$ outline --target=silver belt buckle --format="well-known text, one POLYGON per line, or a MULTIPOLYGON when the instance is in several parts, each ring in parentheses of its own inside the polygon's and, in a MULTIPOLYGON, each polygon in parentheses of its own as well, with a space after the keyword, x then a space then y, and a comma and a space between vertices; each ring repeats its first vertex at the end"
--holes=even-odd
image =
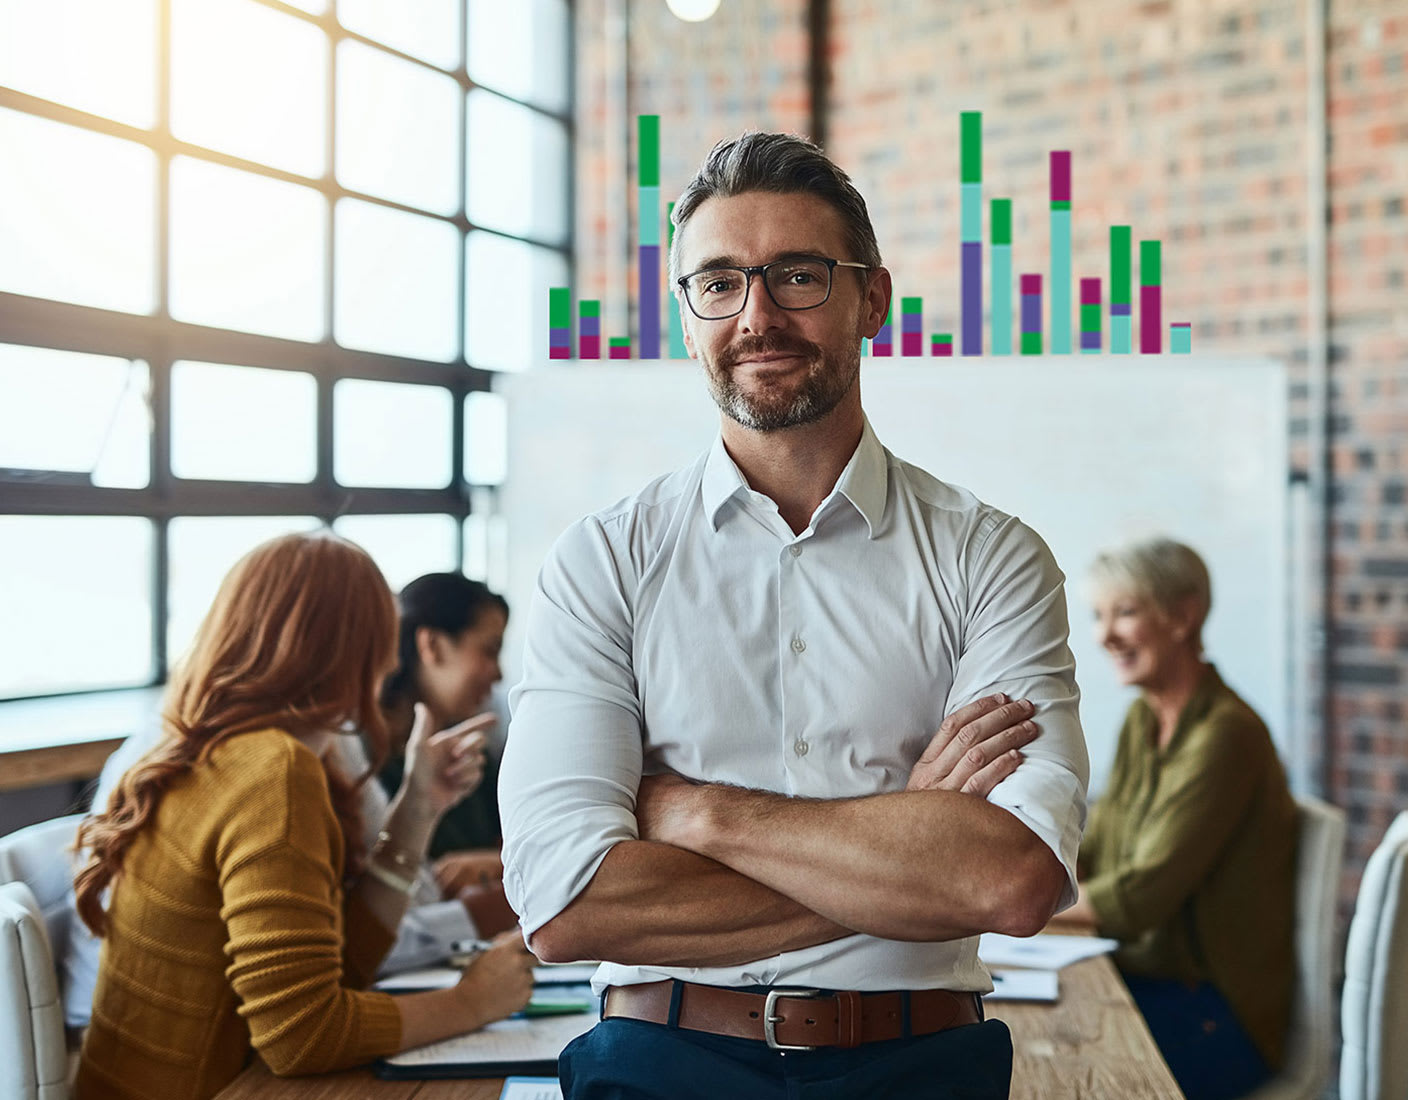
POLYGON ((778 999, 782 997, 804 999, 822 997, 821 990, 813 988, 770 988, 766 995, 763 1016, 764 1039, 769 1048, 783 1052, 807 1052, 819 1049, 813 1045, 788 1045, 778 1042, 776 1034, 776 1024, 782 1022, 783 1018, 775 1014, 778 999))

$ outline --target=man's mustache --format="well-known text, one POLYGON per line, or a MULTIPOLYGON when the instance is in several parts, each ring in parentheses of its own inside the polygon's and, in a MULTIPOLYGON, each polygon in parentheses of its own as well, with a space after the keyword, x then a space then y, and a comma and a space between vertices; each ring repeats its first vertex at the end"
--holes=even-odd
POLYGON ((815 344, 803 340, 772 337, 746 337, 740 339, 723 352, 717 361, 719 368, 732 368, 742 361, 766 354, 793 355, 808 358, 815 358, 820 355, 820 350, 815 344))

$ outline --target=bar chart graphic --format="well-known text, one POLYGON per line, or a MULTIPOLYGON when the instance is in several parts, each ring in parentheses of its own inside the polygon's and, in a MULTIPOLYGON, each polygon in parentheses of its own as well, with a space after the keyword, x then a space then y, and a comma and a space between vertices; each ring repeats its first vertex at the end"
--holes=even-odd
MULTIPOLYGON (((959 117, 959 282, 956 304, 945 308, 943 294, 928 294, 930 331, 926 340, 926 297, 895 286, 889 313, 873 340, 862 341, 862 355, 884 358, 1004 355, 1135 354, 1144 354, 1191 354, 1192 323, 1177 320, 1169 324, 1165 343, 1163 311, 1164 257, 1160 239, 1138 239, 1138 315, 1134 300, 1135 238, 1133 225, 1109 225, 1107 251, 1094 274, 1072 250, 1076 174, 1070 150, 1053 149, 1046 154, 1050 254, 1046 258, 1022 256, 1022 272, 1016 272, 1013 198, 991 197, 984 236, 983 114, 966 110, 959 117)), ((602 299, 574 299, 572 287, 549 287, 548 355, 552 359, 614 359, 687 358, 678 300, 666 277, 663 260, 674 241, 673 202, 665 208, 663 250, 660 177, 661 123, 659 115, 640 115, 636 124, 637 291, 635 332, 607 336, 602 329, 602 299)))

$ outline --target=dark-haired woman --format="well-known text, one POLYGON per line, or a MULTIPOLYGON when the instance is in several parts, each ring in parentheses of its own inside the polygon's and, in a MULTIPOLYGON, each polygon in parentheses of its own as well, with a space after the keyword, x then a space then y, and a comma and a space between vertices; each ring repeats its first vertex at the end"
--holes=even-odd
MULTIPOLYGON (((392 751, 379 777, 389 793, 403 782, 402 746, 410 730, 415 704, 427 708, 433 728, 444 728, 486 713, 492 688, 501 678, 499 656, 509 615, 507 601, 480 582, 456 573, 431 573, 410 582, 399 594, 398 666, 382 690, 382 706, 391 734, 392 751)), ((483 782, 443 816, 430 842, 429 854, 437 859, 436 876, 447 897, 460 897, 482 934, 490 934, 517 924, 502 894, 501 833, 496 799, 497 753, 487 754, 483 782)))
POLYGON ((361 838, 356 780, 339 774, 328 748, 351 727, 362 730, 375 761, 385 754, 388 734, 377 703, 377 685, 394 664, 395 607, 378 568, 359 547, 324 532, 285 536, 256 547, 227 575, 187 657, 172 676, 163 713, 164 739, 125 774, 104 810, 83 822, 77 840, 90 854, 75 883, 78 912, 104 940, 91 1024, 85 1037, 76 1085, 78 1100, 200 1100, 215 1095, 239 1074, 254 1048, 277 1075, 329 1072, 471 1030, 523 1007, 531 991, 531 958, 516 938, 506 937, 475 961, 452 989, 393 997, 363 990, 391 942, 412 885, 410 875, 442 813, 481 779, 479 735, 436 728, 422 710, 406 742, 406 776, 369 855, 361 838))

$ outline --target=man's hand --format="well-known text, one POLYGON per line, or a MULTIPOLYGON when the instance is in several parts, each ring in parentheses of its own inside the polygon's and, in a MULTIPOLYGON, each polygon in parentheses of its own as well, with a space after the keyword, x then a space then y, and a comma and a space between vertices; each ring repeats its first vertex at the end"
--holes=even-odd
POLYGON ((913 768, 905 790, 948 790, 986 797, 1001 781, 1014 772, 1023 759, 1019 749, 1035 739, 1040 729, 1030 718, 1036 708, 1027 700, 1009 701, 1006 695, 998 694, 979 699, 955 711, 946 718, 913 768))
POLYGON ((690 826, 698 823, 697 816, 699 809, 695 799, 701 788, 675 775, 662 774, 642 777, 638 790, 636 808, 640 840, 664 843, 690 849, 687 839, 690 826))

